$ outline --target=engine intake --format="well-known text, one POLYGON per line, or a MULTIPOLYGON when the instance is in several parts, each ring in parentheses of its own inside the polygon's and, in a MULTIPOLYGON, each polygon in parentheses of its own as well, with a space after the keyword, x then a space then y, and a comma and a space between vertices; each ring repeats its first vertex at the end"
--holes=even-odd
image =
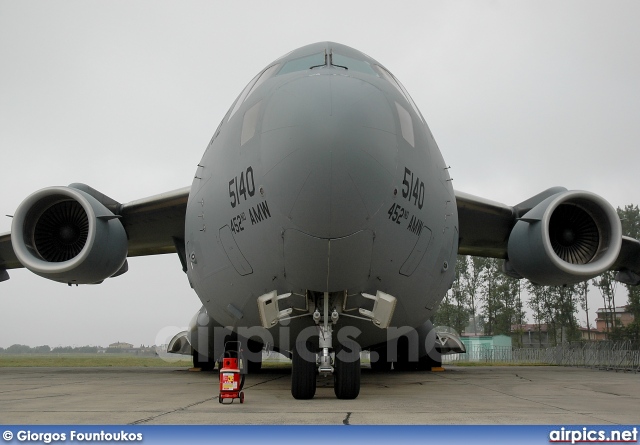
POLYGON ((81 205, 75 201, 62 201, 51 206, 43 213, 35 225, 33 233, 34 248, 46 262, 60 262, 67 261, 77 256, 86 244, 89 230, 89 221, 87 215, 81 205))
POLYGON ((505 267, 537 284, 552 285, 572 284, 595 277, 611 267, 617 258, 620 250, 622 236, 620 220, 615 210, 606 200, 590 192, 578 191, 566 191, 554 195, 544 200, 528 212, 515 224, 508 241, 508 263, 505 267))
POLYGON ((56 281, 73 284, 90 284, 99 282, 120 272, 126 260, 128 243, 124 228, 115 215, 91 195, 71 187, 49 187, 36 192, 25 199, 17 209, 12 222, 12 244, 17 258, 26 268, 40 276, 56 281))

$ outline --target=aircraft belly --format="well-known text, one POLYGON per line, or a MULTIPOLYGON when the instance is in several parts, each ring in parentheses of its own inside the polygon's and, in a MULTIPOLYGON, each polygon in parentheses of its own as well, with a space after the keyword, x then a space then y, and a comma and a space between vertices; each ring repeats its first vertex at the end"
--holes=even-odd
POLYGON ((346 237, 335 239, 324 239, 308 235, 296 229, 288 229, 284 231, 283 240, 284 261, 286 281, 295 288, 299 288, 325 292, 353 291, 357 292, 366 289, 370 273, 374 235, 372 230, 362 230, 346 237))

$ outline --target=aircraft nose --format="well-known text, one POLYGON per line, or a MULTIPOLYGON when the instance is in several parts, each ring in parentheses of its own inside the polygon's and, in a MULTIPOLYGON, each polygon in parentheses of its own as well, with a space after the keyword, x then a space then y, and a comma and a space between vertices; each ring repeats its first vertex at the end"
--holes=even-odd
POLYGON ((387 99, 381 91, 370 83, 351 77, 340 75, 316 75, 297 79, 279 87, 266 104, 261 137, 261 153, 270 203, 289 218, 293 226, 309 234, 324 238, 335 238, 350 235, 365 226, 368 220, 380 210, 385 201, 392 198, 393 177, 397 164, 398 147, 394 115, 387 99))

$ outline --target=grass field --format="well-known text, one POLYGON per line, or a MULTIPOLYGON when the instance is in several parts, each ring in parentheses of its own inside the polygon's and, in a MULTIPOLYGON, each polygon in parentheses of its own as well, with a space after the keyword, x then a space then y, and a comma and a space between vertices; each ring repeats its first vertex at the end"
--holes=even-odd
POLYGON ((0 367, 178 367, 187 368, 191 367, 191 360, 183 360, 170 362, 157 357, 152 357, 136 356, 121 354, 14 354, 0 354, 0 367))
POLYGON ((501 362, 488 362, 480 361, 476 362, 466 361, 454 361, 456 362, 444 363, 443 366, 445 367, 449 366, 470 367, 486 367, 509 366, 513 367, 532 366, 556 366, 545 363, 529 363, 521 362, 523 363, 501 362))
MULTIPOLYGON (((159 357, 150 357, 121 354, 0 354, 0 368, 5 367, 158 367, 191 368, 192 364, 191 359, 186 357, 177 361, 166 361, 159 357)), ((290 361, 276 361, 268 360, 262 363, 264 368, 281 368, 285 369, 291 367, 290 361)))
MULTIPOLYGON (((0 354, 0 368, 5 367, 161 367, 188 368, 192 366, 191 360, 186 358, 178 361, 167 361, 157 357, 149 357, 120 354, 0 354)), ((474 367, 479 366, 550 366, 545 363, 495 363, 457 361, 450 363, 445 363, 444 366, 474 367)), ((268 360, 262 363, 264 368, 291 368, 290 361, 274 361, 268 360)), ((362 364, 367 366, 370 362, 366 359, 362 359, 362 364)))

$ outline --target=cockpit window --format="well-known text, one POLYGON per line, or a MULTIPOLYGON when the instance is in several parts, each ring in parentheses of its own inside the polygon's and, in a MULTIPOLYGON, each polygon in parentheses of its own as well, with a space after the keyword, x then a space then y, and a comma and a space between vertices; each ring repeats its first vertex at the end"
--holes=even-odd
POLYGON ((407 101, 411 105, 417 116, 424 122, 424 119, 421 114, 413 100, 404 87, 391 73, 384 68, 378 65, 375 65, 376 68, 381 75, 381 77, 388 81, 397 88, 407 101))
POLYGON ((242 92, 235 104, 232 111, 229 115, 229 119, 233 116, 238 109, 257 87, 261 85, 265 81, 271 77, 275 71, 279 68, 280 64, 274 64, 264 70, 252 79, 242 92))
POLYGON ((327 55, 326 51, 288 61, 276 75, 281 75, 299 71, 304 71, 310 69, 323 67, 329 65, 335 67, 362 73, 379 77, 379 76, 369 63, 363 60, 360 60, 340 54, 331 52, 327 55))
POLYGON ((278 73, 278 75, 288 74, 288 73, 307 70, 316 67, 326 66, 326 56, 325 52, 322 52, 311 55, 292 60, 286 63, 278 73))
POLYGON ((378 75, 372 68, 370 64, 365 61, 356 59, 349 57, 336 53, 332 53, 331 58, 331 65, 341 67, 354 71, 371 75, 378 76, 378 75))
POLYGON ((246 96, 245 100, 248 99, 251 94, 264 82, 270 78, 279 67, 279 64, 275 64, 263 71, 263 72, 253 85, 250 90, 246 96))

